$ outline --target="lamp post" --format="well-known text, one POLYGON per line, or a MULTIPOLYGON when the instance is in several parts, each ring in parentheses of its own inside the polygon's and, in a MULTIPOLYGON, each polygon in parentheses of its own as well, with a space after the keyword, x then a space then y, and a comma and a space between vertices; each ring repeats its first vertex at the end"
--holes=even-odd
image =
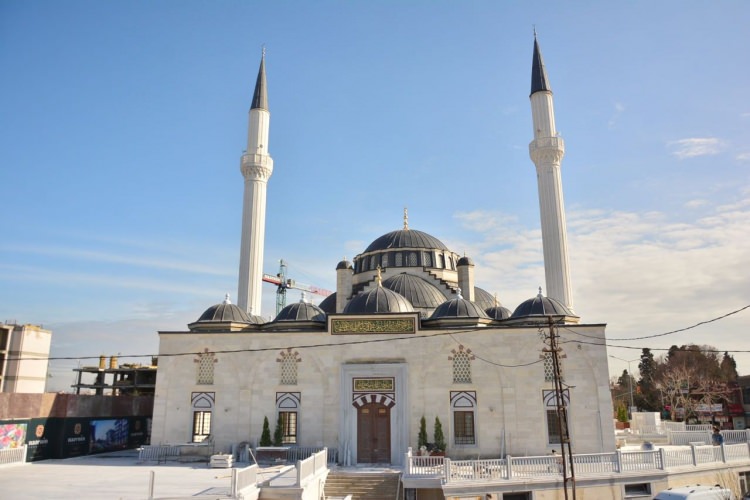
POLYGON ((629 388, 630 396, 630 403, 631 403, 630 407, 629 416, 631 414, 634 407, 633 390, 632 383, 633 377, 630 364, 631 363, 640 359, 630 360, 626 360, 609 354, 609 357, 628 363, 629 388))

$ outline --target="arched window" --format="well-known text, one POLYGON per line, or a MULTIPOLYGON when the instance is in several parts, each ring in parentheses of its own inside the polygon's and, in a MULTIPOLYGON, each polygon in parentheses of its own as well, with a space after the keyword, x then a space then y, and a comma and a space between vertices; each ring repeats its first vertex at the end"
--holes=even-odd
POLYGON ((385 268, 388 267, 389 263, 389 257, 388 253, 383 253, 381 259, 381 267, 385 268))
POLYGON ((427 267, 431 267, 432 265, 432 257, 430 253, 428 252, 424 252, 423 257, 423 266, 427 267))
POLYGON ((402 267, 402 254, 399 252, 398 251, 395 255, 395 266, 398 267, 402 267))
POLYGON ((453 421, 453 436, 455 445, 476 445, 476 432, 475 425, 476 417, 477 397, 475 391, 451 391, 450 396, 453 421))
POLYGON ((416 252, 409 252, 408 255, 408 266, 411 267, 415 267, 418 265, 418 261, 417 254, 416 252))
POLYGON ((445 268, 445 257, 443 254, 439 254, 438 257, 438 263, 437 267, 443 269, 441 268, 445 268))

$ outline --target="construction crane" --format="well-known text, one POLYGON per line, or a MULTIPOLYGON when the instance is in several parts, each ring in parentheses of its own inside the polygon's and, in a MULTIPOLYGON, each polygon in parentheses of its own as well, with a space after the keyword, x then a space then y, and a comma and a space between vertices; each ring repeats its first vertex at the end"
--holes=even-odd
POLYGON ((277 286, 276 299, 276 316, 286 306, 286 293, 287 289, 294 289, 319 295, 325 297, 332 295, 334 292, 311 285, 299 283, 292 279, 288 279, 286 275, 287 267, 283 258, 280 262, 280 267, 277 275, 263 274, 262 281, 273 284, 277 286))

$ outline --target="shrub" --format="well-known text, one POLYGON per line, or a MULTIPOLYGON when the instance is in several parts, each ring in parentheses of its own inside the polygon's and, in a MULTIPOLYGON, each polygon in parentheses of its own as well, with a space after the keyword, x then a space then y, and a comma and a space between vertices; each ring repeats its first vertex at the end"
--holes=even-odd
POLYGON ((434 426, 434 442, 435 448, 439 451, 444 452, 446 448, 445 436, 442 429, 442 425, 438 417, 436 415, 434 426))
POLYGON ((419 432, 418 437, 418 444, 417 448, 420 449, 424 446, 426 447, 428 443, 427 438, 426 424, 426 420, 423 415, 420 420, 419 432))
POLYGON ((269 424, 267 417, 264 417, 263 428, 259 444, 259 446, 271 446, 272 443, 271 438, 269 424))

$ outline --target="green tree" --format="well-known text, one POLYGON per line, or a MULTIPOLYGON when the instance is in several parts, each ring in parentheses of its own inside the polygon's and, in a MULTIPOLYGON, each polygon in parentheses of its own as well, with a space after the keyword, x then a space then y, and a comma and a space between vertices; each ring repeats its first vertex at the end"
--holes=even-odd
POLYGON ((281 446, 283 437, 282 428, 283 430, 282 423, 282 417, 281 412, 279 412, 274 432, 273 441, 273 446, 281 446))
POLYGON ((434 426, 434 436, 433 436, 435 448, 439 451, 444 452, 446 448, 445 436, 442 429, 442 425, 439 418, 436 415, 434 426))
POLYGON ((736 362, 732 356, 725 352, 722 359, 720 364, 720 368, 722 375, 725 382, 736 382, 738 375, 736 367, 736 362))
POLYGON ((420 420, 419 432, 418 437, 418 449, 422 449, 422 446, 426 446, 428 442, 426 427, 426 420, 423 415, 420 420))
POLYGON ((259 446, 271 446, 272 442, 270 432, 269 423, 267 417, 264 417, 263 427, 261 436, 259 446))

